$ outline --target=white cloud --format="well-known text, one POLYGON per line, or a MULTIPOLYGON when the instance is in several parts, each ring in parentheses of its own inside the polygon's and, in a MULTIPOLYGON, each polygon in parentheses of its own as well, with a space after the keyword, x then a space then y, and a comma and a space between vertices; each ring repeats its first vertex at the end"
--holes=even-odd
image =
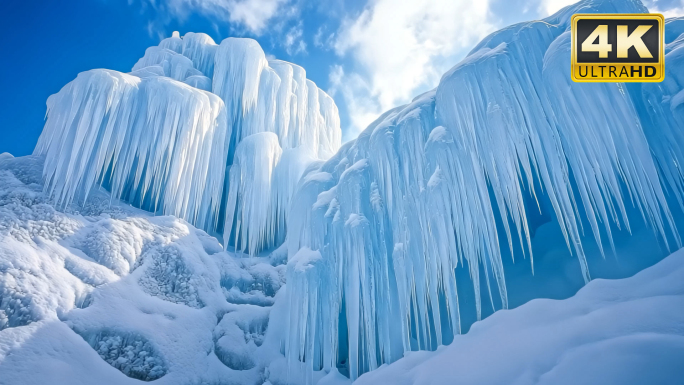
POLYGON ((314 46, 320 49, 327 50, 334 49, 333 45, 335 38, 335 33, 327 34, 324 26, 320 26, 314 36, 313 39, 314 46))
POLYGON ((342 94, 348 109, 352 126, 346 136, 357 134, 374 118, 388 109, 407 102, 418 92, 436 86, 442 74, 470 49, 477 41, 493 30, 493 26, 488 23, 489 0, 474 1, 468 0, 420 0, 408 1, 376 0, 357 17, 344 21, 335 41, 336 52, 341 56, 350 55, 355 63, 354 68, 333 67, 330 78, 334 91, 342 94))
POLYGON ((301 53, 306 53, 306 49, 307 45, 302 38, 303 32, 302 27, 300 22, 300 24, 291 28, 285 36, 284 40, 282 44, 288 54, 288 55, 292 56, 301 53))
POLYGON ((540 6, 540 13, 542 17, 548 16, 553 14, 563 8, 567 6, 578 2, 578 0, 542 0, 540 6))
POLYGON ((156 9, 168 12, 170 16, 182 20, 186 19, 191 13, 198 13, 237 25, 254 34, 259 35, 264 32, 268 22, 272 19, 280 15, 283 7, 289 0, 169 0, 165 1, 153 0, 147 0, 150 5, 156 9))
POLYGON ((350 122, 350 126, 343 130, 343 142, 356 138, 360 132, 377 118, 382 108, 379 104, 377 98, 373 96, 371 87, 366 80, 357 73, 345 74, 343 67, 339 65, 332 65, 329 75, 329 88, 327 92, 330 96, 336 99, 339 95, 345 100, 350 122))
POLYGON ((675 17, 679 17, 684 16, 684 0, 647 0, 643 3, 649 8, 650 12, 658 13, 662 13, 666 18, 675 17))

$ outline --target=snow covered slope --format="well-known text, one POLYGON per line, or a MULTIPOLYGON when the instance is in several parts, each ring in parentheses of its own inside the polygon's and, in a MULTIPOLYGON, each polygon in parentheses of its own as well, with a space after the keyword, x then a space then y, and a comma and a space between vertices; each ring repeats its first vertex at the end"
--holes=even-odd
POLYGON ((37 156, 14 158, 8 154, 0 154, 0 384, 139 384, 141 380, 164 384, 261 384, 268 380, 275 384, 283 384, 286 377, 284 356, 280 352, 283 324, 269 321, 272 317, 283 320, 285 308, 273 306, 284 283, 285 267, 261 258, 248 258, 223 251, 217 240, 183 220, 170 216, 154 216, 118 201, 101 189, 92 192, 84 206, 70 205, 63 211, 56 211, 43 191, 41 179, 43 160, 37 156))
POLYGON ((57 205, 67 205, 73 201, 85 202, 92 186, 103 185, 115 196, 145 210, 180 217, 212 234, 225 233, 225 238, 241 241, 235 246, 252 254, 276 246, 275 241, 284 239, 284 224, 269 229, 266 221, 245 221, 233 214, 235 206, 245 206, 245 202, 231 202, 231 207, 226 207, 229 191, 241 199, 244 195, 232 189, 234 185, 253 190, 251 199, 260 203, 252 211, 261 210, 260 216, 284 219, 285 211, 278 208, 278 202, 270 202, 269 190, 259 188, 264 182, 260 173, 253 181, 251 175, 232 171, 241 179, 228 181, 228 170, 233 163, 234 154, 242 153, 242 168, 262 156, 277 160, 282 150, 300 151, 307 156, 291 158, 309 162, 330 157, 340 147, 341 135, 338 111, 332 99, 309 80, 301 67, 282 61, 268 61, 259 44, 251 39, 227 38, 217 46, 207 34, 189 33, 182 38, 176 36, 163 40, 159 46, 149 48, 128 74, 101 69, 84 72, 48 100, 47 122, 33 154, 47 157, 44 173, 48 194, 57 205), (270 135, 258 135, 243 144, 244 139, 263 132, 273 133, 276 141, 270 141, 270 135), (249 153, 256 148, 270 153, 249 153), (263 144, 253 143, 265 139, 263 144))
MULTIPOLYGON (((310 371, 340 367, 353 378, 399 358, 407 351, 430 349, 449 342, 473 321, 462 323, 464 304, 475 302, 476 320, 481 318, 483 302, 500 309, 509 307, 509 292, 504 271, 505 259, 526 257, 534 270, 533 235, 547 221, 563 235, 554 242, 568 245, 585 283, 591 279, 586 249, 595 248, 599 256, 625 247, 614 242, 624 232, 639 232, 644 223, 658 236, 650 242, 651 253, 682 247, 679 232, 684 181, 680 166, 684 161, 684 105, 679 101, 684 88, 684 50, 673 32, 667 41, 666 82, 629 86, 612 83, 573 83, 569 76, 570 48, 570 17, 576 13, 647 13, 641 2, 625 0, 584 0, 546 19, 513 25, 489 35, 462 61, 444 75, 436 89, 415 98, 412 103, 388 111, 329 160, 305 176, 293 201, 292 211, 302 214, 288 218, 287 248, 290 260, 306 249, 320 253, 320 258, 309 262, 306 269, 288 267, 290 319, 285 351, 290 363, 307 362, 310 371), (464 290, 463 279, 472 281, 472 288, 464 290)), ((562 259, 557 258, 553 275, 567 275, 562 259)), ((670 31, 676 31, 681 21, 669 20, 670 31)), ((542 289, 535 296, 550 295, 542 289)))
POLYGON ((680 250, 662 261, 630 278, 618 280, 594 280, 569 299, 561 301, 542 299, 534 300, 514 310, 501 311, 478 323, 465 335, 457 336, 451 345, 432 352, 412 352, 397 362, 361 376, 356 384, 377 384, 415 385, 424 384, 548 384, 663 384, 678 383, 684 376, 684 312, 684 250, 680 250))

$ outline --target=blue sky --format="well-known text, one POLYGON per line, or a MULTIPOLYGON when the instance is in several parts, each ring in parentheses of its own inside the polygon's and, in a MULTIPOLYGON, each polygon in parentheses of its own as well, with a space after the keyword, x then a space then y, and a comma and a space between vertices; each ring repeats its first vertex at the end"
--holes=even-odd
MULTIPOLYGON (((574 0, 335 0, 314 2, 295 0, 4 0, 0 5, 0 75, 0 151, 22 156, 32 152, 43 125, 46 99, 83 71, 95 68, 106 68, 128 72, 148 47, 171 35, 173 31, 208 33, 217 43, 229 36, 251 37, 257 40, 268 55, 301 65, 306 69, 308 77, 333 96, 339 108, 345 140, 351 139, 382 112, 436 86, 442 73, 454 65, 483 37, 494 30, 515 22, 545 17, 574 0)), ((671 16, 684 14, 684 0, 646 0, 645 4, 653 11, 659 11, 671 16)))

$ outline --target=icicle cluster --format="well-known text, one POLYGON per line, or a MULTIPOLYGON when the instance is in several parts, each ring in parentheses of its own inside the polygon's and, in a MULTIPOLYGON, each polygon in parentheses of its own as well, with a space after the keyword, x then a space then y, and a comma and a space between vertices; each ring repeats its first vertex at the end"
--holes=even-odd
POLYGON ((528 194, 536 200, 539 185, 554 211, 569 248, 578 257, 585 281, 591 279, 580 240, 582 217, 586 219, 600 248, 602 231, 612 245, 611 224, 630 228, 624 203, 637 205, 645 220, 667 243, 667 234, 681 246, 660 178, 680 197, 683 191, 682 182, 684 97, 682 71, 684 59, 681 42, 668 45, 666 83, 629 88, 622 84, 574 84, 569 77, 570 47, 569 20, 573 13, 636 13, 648 11, 640 4, 626 1, 585 0, 544 20, 518 24, 488 36, 461 62, 444 75, 437 89, 417 97, 412 103, 387 112, 322 166, 306 173, 293 199, 288 224, 287 245, 290 258, 287 275, 290 316, 284 351, 291 366, 304 362, 310 371, 345 366, 351 379, 401 357, 406 350, 432 349, 451 340, 461 329, 455 269, 459 264, 469 270, 476 295, 476 309, 480 319, 480 287, 482 282, 491 296, 495 286, 500 298, 489 300, 507 308, 507 296, 498 233, 502 230, 513 255, 513 242, 518 242, 532 260, 528 213, 539 208, 526 204, 528 194))
POLYGON ((226 164, 227 127, 223 102, 215 95, 160 76, 142 78, 107 70, 93 70, 83 73, 48 100, 48 120, 34 152, 47 156, 44 171, 46 189, 59 205, 64 205, 79 197, 84 203, 92 185, 99 184, 107 186, 114 195, 153 212, 158 210, 181 217, 202 227, 211 227, 216 221, 220 203, 226 164))
POLYGON ((83 73, 49 99, 46 125, 34 153, 47 156, 44 173, 46 189, 59 204, 67 205, 77 198, 85 199, 93 185, 104 185, 114 196, 150 211, 176 215, 212 233, 226 232, 226 239, 241 239, 238 248, 253 254, 284 240, 286 208, 297 182, 288 180, 300 176, 307 164, 318 159, 327 159, 340 147, 341 135, 338 111, 332 99, 309 80, 301 67, 282 61, 269 62, 256 40, 229 38, 217 45, 207 34, 189 33, 182 38, 176 33, 155 47, 148 48, 129 75, 107 70, 94 70, 83 73), (307 163, 299 166, 289 160, 283 167, 277 167, 282 149, 307 155, 296 158, 307 163), (284 186, 271 189, 272 180, 278 179, 284 186), (241 154, 230 171, 237 152, 241 154), (223 229, 225 223, 236 226, 223 229), (276 175, 282 168, 283 176, 276 175))

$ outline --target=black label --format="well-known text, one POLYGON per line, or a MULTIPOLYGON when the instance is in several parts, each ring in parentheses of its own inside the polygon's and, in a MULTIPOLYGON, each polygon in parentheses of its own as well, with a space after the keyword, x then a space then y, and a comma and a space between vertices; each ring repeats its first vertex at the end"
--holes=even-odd
MULTIPOLYGON (((659 25, 658 20, 610 19, 581 19, 577 21, 575 45, 576 45, 576 63, 658 63, 660 56, 659 25), (651 26, 640 38, 651 57, 647 57, 642 49, 641 56, 637 49, 637 46, 633 45, 627 50, 627 58, 619 57, 618 34, 618 26, 627 26, 627 36, 633 35, 639 26, 651 26), (607 26, 607 44, 611 47, 609 51, 603 47, 605 53, 607 53, 607 57, 600 57, 600 52, 583 50, 583 44, 588 45, 605 43, 606 41, 601 42, 601 36, 597 36, 590 41, 586 40, 602 25, 607 26)), ((626 38, 623 47, 629 45, 626 38)), ((625 36, 624 29, 622 36, 625 36)))

